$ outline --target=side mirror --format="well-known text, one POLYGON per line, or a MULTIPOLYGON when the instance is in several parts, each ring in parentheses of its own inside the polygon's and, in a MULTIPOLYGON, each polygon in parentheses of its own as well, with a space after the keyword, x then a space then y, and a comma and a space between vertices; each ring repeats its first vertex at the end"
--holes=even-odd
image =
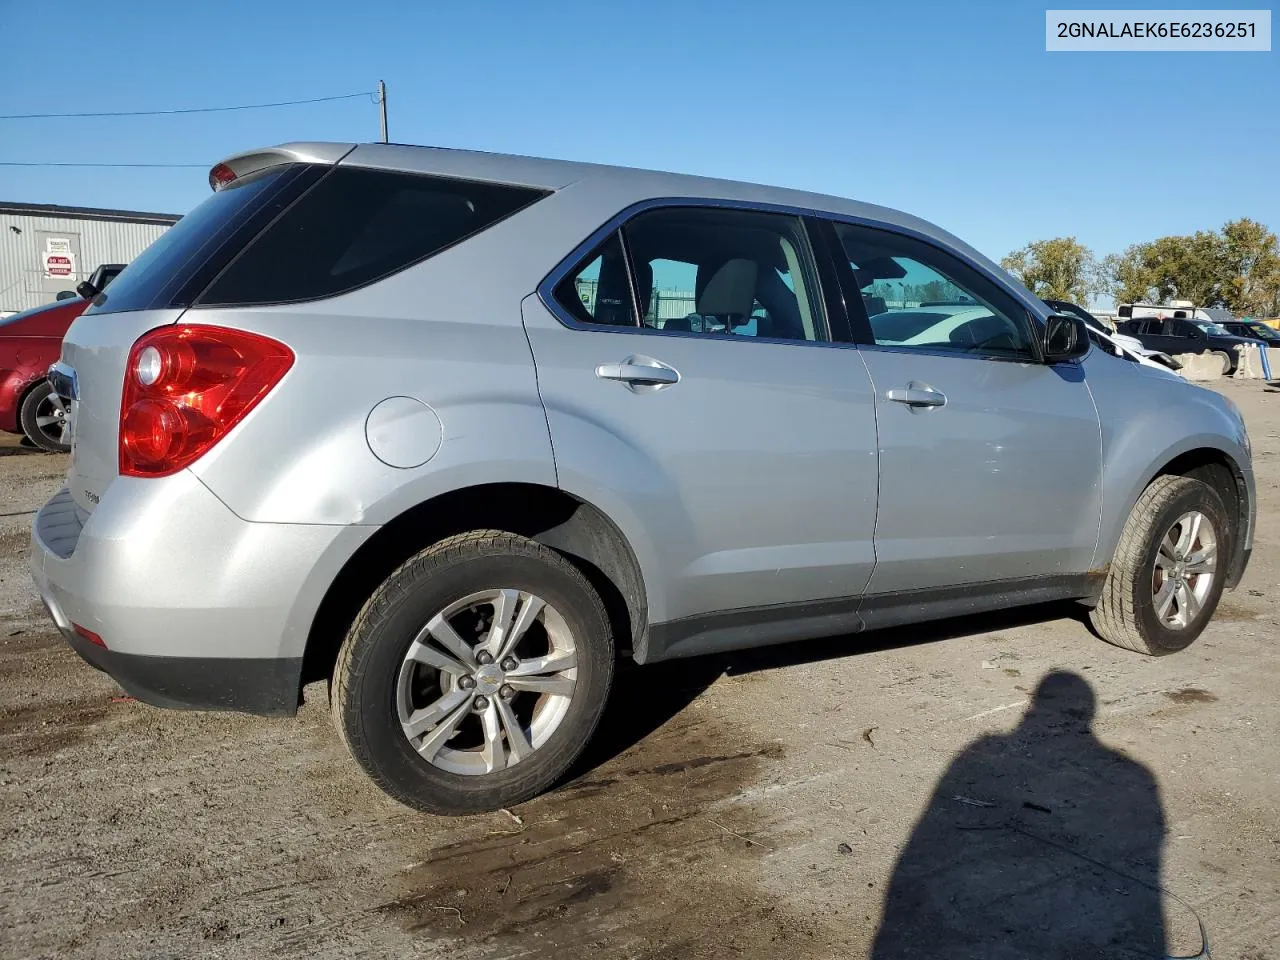
POLYGON ((1070 361, 1081 358, 1087 354, 1090 348, 1089 328, 1082 318, 1061 314, 1053 314, 1047 318, 1042 345, 1044 361, 1050 364, 1070 361))
POLYGON ((55 300, 60 301, 68 299, 73 299, 77 296, 76 292, 69 290, 61 290, 56 295, 55 300))

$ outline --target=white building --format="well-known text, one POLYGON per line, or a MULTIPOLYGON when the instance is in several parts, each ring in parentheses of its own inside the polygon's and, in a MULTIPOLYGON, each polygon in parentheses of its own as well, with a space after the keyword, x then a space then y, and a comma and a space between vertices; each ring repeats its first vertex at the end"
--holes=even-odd
POLYGON ((89 277, 101 263, 128 263, 180 218, 176 215, 0 201, 0 317, 53 301, 61 290, 73 290, 78 282, 89 277))

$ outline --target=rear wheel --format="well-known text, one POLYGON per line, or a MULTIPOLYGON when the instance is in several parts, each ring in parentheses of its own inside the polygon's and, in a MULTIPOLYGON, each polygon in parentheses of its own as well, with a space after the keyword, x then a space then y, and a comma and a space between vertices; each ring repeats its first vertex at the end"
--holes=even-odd
POLYGON ((1219 359, 1223 376, 1230 376, 1234 371, 1234 362, 1232 357, 1224 351, 1214 350, 1211 355, 1219 359))
POLYGON ((335 721, 355 759, 382 790, 407 805, 432 813, 459 814, 492 810, 524 801, 550 787, 578 757, 600 718, 611 685, 614 660, 613 638, 602 602, 585 577, 561 555, 527 538, 495 531, 478 531, 442 540, 408 561, 384 582, 357 617, 338 657, 331 695, 335 721))
POLYGON ((1098 604, 1091 614, 1092 624, 1105 641, 1149 655, 1165 655, 1188 647, 1204 630, 1219 601, 1235 531, 1218 493, 1209 485, 1193 478, 1163 475, 1155 479, 1138 500, 1126 524, 1098 604))
POLYGON ((68 431, 68 412, 64 402, 55 394, 49 380, 43 380, 29 391, 22 402, 19 414, 20 425, 24 434, 37 446, 46 451, 64 453, 70 450, 68 431))

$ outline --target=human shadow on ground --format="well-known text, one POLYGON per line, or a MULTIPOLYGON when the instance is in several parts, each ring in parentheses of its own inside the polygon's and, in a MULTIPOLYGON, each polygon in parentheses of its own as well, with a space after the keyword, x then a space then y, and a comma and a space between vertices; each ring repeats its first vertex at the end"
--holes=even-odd
POLYGON ((981 956, 983 960, 1165 957, 1167 940, 1159 886, 1165 825, 1156 779, 1145 766, 1101 744, 1092 731, 1096 696, 1079 674, 1056 670, 1042 679, 1020 724, 1012 733, 982 736, 966 747, 947 768, 899 857, 887 888, 883 916, 871 954, 872 960, 981 956))

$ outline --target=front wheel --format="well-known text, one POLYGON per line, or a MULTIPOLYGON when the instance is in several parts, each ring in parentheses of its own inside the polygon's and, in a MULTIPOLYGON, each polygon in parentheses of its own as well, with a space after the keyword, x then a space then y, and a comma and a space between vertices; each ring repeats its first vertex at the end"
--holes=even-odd
POLYGON ((46 451, 64 453, 71 449, 68 434, 68 411, 63 401, 54 393, 52 385, 48 380, 43 380, 28 392, 23 401, 19 413, 19 423, 24 434, 38 447, 46 451))
POLYGON ((418 554, 393 573, 371 597, 350 629, 335 667, 331 695, 335 722, 357 762, 382 790, 408 806, 432 813, 459 814, 489 811, 522 802, 550 787, 574 762, 597 726, 611 686, 614 662, 613 639, 604 605, 584 575, 560 554, 527 538, 496 531, 477 531, 445 539, 418 554))
POLYGON ((1166 655, 1186 648, 1199 636, 1217 607, 1236 530, 1218 493, 1205 482, 1182 476, 1160 476, 1152 482, 1137 501, 1123 531, 1097 607, 1091 613, 1091 622, 1104 641, 1148 655, 1166 655))

